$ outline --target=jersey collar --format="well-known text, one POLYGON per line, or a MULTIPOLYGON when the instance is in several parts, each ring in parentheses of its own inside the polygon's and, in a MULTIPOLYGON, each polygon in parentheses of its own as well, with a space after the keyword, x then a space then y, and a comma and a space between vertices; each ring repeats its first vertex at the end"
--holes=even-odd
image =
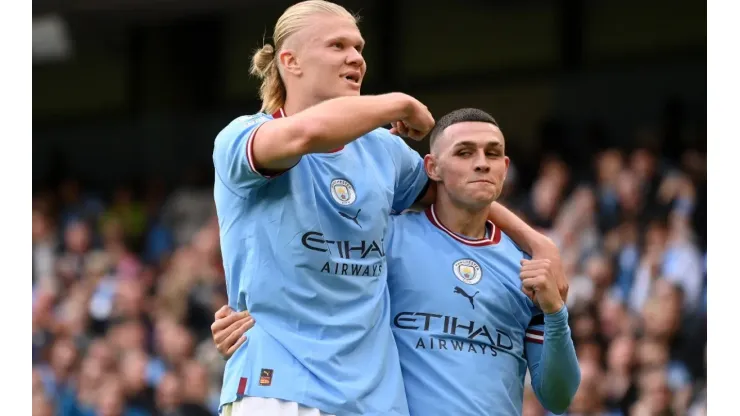
POLYGON ((489 220, 487 220, 486 225, 489 231, 489 237, 478 239, 470 239, 459 235, 453 232, 440 222, 436 215, 433 203, 429 208, 426 209, 425 214, 431 223, 457 241, 468 246, 486 246, 496 244, 498 244, 501 238, 501 233, 499 228, 495 226, 495 224, 489 220))
MULTIPOLYGON (((275 119, 284 117, 288 117, 287 116, 283 108, 281 107, 271 115, 275 119)), ((345 147, 343 145, 342 147, 328 151, 328 153, 334 153, 340 151, 345 147)))

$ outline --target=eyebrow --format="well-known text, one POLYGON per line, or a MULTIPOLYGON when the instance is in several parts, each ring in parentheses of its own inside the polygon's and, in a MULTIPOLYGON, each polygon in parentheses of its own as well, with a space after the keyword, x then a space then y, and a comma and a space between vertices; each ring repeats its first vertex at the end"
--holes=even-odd
MULTIPOLYGON (((353 44, 353 45, 357 43, 357 39, 353 39, 343 35, 339 35, 341 36, 336 36, 329 38, 328 42, 335 42, 340 41, 346 43, 353 44)), ((359 38, 359 45, 362 49, 365 45, 365 41, 363 38, 359 38)))
MULTIPOLYGON (((468 147, 476 147, 477 145, 476 143, 469 141, 461 141, 463 142, 456 143, 454 146, 455 149, 459 148, 468 147)), ((500 141, 496 141, 494 142, 490 142, 486 143, 485 147, 503 148, 504 147, 503 143, 499 142, 500 141)))

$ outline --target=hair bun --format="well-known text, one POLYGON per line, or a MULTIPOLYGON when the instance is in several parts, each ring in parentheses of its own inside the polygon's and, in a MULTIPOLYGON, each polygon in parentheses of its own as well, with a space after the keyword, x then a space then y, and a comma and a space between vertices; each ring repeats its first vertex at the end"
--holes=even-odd
POLYGON ((261 52, 267 55, 274 55, 274 51, 275 52, 274 48, 271 44, 267 43, 266 44, 265 43, 261 49, 261 52))
POLYGON ((275 50, 273 46, 269 44, 265 44, 262 48, 258 49, 255 53, 252 60, 252 74, 264 79, 269 73, 274 64, 275 50))

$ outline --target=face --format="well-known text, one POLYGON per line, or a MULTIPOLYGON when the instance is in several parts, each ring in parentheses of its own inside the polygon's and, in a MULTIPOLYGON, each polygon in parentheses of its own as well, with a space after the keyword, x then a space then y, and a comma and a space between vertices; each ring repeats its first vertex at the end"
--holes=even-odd
POLYGON ((148 360, 145 354, 139 351, 130 351, 123 358, 121 369, 122 382, 127 389, 132 392, 137 392, 143 389, 146 383, 146 373, 148 360))
POLYGON ((593 317, 589 315, 582 315, 575 318, 575 321, 573 327, 573 334, 576 339, 585 339, 591 337, 595 331, 596 327, 596 323, 593 317))
POLYGON ((648 367, 662 366, 666 364, 669 358, 669 353, 667 348, 665 345, 655 341, 645 340, 640 343, 637 351, 639 363, 641 366, 648 367))
POLYGON ((596 407, 597 409, 602 396, 601 386, 600 382, 603 377, 602 373, 597 363, 589 360, 579 360, 581 371, 581 382, 572 403, 570 407, 571 411, 584 413, 592 411, 596 407))
POLYGON ((38 241, 44 238, 48 235, 49 231, 49 220, 45 215, 38 211, 33 211, 32 218, 32 235, 33 241, 38 241))
POLYGON ((598 286, 608 286, 611 282, 611 272, 610 267, 605 258, 598 256, 594 256, 589 258, 584 267, 585 274, 590 277, 593 282, 598 286))
POLYGON ((617 186, 617 191, 620 203, 623 208, 627 210, 634 210, 639 208, 640 202, 639 184, 636 177, 632 172, 624 171, 618 175, 617 186))
POLYGON ((116 295, 116 305, 115 303, 116 312, 124 316, 135 317, 143 310, 145 299, 142 286, 138 281, 127 280, 119 283, 116 295))
POLYGON ((157 388, 156 395, 156 401, 158 406, 163 409, 172 409, 178 406, 180 399, 181 386, 179 380, 176 375, 168 372, 162 379, 157 388))
POLYGON ((599 304, 599 316, 603 335, 610 337, 616 336, 623 328, 625 324, 624 322, 627 318, 626 311, 624 305, 620 302, 610 298, 608 298, 599 304))
POLYGON ((641 382, 641 394, 650 408, 655 414, 659 414, 669 408, 671 401, 671 392, 668 386, 664 372, 659 370, 654 370, 643 375, 641 382))
POLYGON ((102 416, 113 416, 122 414, 124 403, 123 391, 120 383, 112 378, 103 383, 100 390, 98 406, 98 414, 102 416))
POLYGON ((287 84, 293 84, 291 91, 297 88, 304 94, 311 95, 317 102, 342 96, 358 96, 366 69, 366 64, 362 55, 364 40, 355 22, 345 17, 329 15, 319 15, 309 18, 309 24, 286 40, 279 54, 284 78, 287 84))
POLYGON ((630 337, 624 336, 619 338, 618 338, 610 344, 607 358, 608 366, 611 369, 625 371, 631 368, 635 351, 635 341, 630 337))
POLYGON ((634 172, 636 172, 639 177, 644 179, 649 178, 652 176, 655 170, 655 158, 645 149, 637 149, 632 153, 631 158, 631 167, 634 172))
POLYGON ((491 123, 479 122, 461 122, 453 125, 444 130, 435 143, 431 154, 425 157, 425 166, 428 174, 431 179, 440 183, 440 190, 446 193, 450 200, 456 205, 475 210, 487 206, 497 198, 501 193, 509 165, 509 158, 505 156, 505 144, 503 135, 499 128, 491 123))
POLYGON ((614 150, 607 150, 598 157, 597 168, 599 180, 602 184, 611 184, 615 182, 622 168, 622 161, 620 153, 614 150))
POLYGON ((115 364, 115 358, 114 353, 110 345, 106 342, 102 340, 96 340, 90 347, 88 353, 88 357, 91 357, 99 361, 104 371, 109 370, 113 368, 115 364))
POLYGON ((69 251, 76 253, 83 253, 87 251, 90 241, 90 231, 86 224, 81 222, 77 222, 70 225, 65 232, 65 242, 69 251))
POLYGON ((81 366, 80 377, 80 388, 93 389, 98 387, 103 377, 103 369, 99 360, 87 355, 87 357, 83 359, 81 366))
POLYGON ((601 348, 598 343, 594 342, 589 342, 585 343, 581 343, 577 349, 577 355, 579 359, 584 360, 598 362, 601 360, 602 353, 601 348))
POLYGON ((51 365, 55 372, 60 375, 66 375, 72 368, 77 358, 77 351, 73 342, 68 339, 62 339, 55 343, 52 350, 51 365))
POLYGON ((192 401, 199 402, 205 401, 207 398, 209 390, 209 384, 208 374, 205 367, 196 361, 188 361, 183 367, 183 378, 189 381, 183 386, 183 395, 192 401))

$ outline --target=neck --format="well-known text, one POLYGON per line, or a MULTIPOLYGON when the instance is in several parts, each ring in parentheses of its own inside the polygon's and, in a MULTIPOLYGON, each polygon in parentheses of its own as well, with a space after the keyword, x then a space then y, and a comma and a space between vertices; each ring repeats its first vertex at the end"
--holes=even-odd
POLYGON ((437 198, 434 207, 435 214, 440 222, 451 231, 457 234, 473 239, 481 239, 485 237, 486 229, 486 224, 489 211, 487 206, 480 208, 463 207, 449 199, 447 195, 442 192, 438 192, 437 198))
POLYGON ((303 97, 288 94, 283 108, 287 116, 288 115, 293 115, 298 113, 321 102, 323 100, 317 100, 313 98, 303 97))

